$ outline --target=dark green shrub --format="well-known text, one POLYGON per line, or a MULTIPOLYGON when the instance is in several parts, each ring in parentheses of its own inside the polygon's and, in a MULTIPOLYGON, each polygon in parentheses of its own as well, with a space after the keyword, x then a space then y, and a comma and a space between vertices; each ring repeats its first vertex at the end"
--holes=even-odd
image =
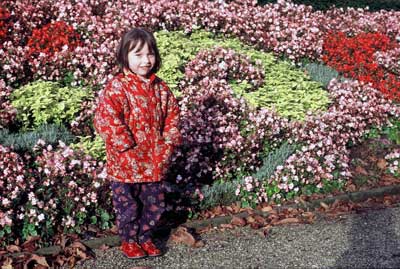
MULTIPOLYGON (((364 8, 368 6, 370 11, 389 10, 400 10, 400 1, 396 0, 377 0, 379 1, 373 0, 321 0, 317 1, 313 0, 293 0, 294 3, 298 4, 302 4, 312 6, 316 10, 327 10, 333 6, 345 8, 347 7, 360 8, 364 8)), ((271 3, 276 3, 276 0, 259 0, 257 4, 263 5, 271 3)))

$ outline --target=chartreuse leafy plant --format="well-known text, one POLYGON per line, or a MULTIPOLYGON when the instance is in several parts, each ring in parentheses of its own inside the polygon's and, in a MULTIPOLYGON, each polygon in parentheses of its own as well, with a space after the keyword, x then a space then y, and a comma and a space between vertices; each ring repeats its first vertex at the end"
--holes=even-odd
POLYGON ((79 141, 78 142, 74 144, 70 144, 70 147, 74 149, 81 149, 87 154, 98 160, 106 161, 105 145, 103 140, 102 139, 99 135, 96 135, 93 140, 90 136, 80 136, 78 137, 79 141))
POLYGON ((33 129, 43 124, 49 124, 54 123, 58 125, 69 123, 74 119, 81 108, 82 101, 92 98, 93 94, 90 90, 78 87, 61 87, 58 83, 39 80, 19 88, 13 92, 10 98, 13 106, 18 110, 17 118, 22 124, 22 129, 33 129))
POLYGON ((310 77, 301 70, 296 69, 290 62, 276 59, 271 53, 262 52, 244 44, 238 38, 228 38, 203 31, 195 31, 189 35, 181 31, 171 32, 161 31, 156 33, 158 44, 163 61, 163 68, 159 71, 159 75, 169 84, 176 95, 180 95, 177 86, 179 82, 184 76, 184 66, 186 62, 194 58, 201 49, 210 49, 217 46, 233 49, 238 53, 249 56, 251 60, 261 62, 264 68, 265 74, 264 84, 256 90, 253 89, 248 81, 229 81, 236 94, 244 96, 252 106, 261 107, 274 108, 280 115, 299 120, 303 119, 308 111, 314 111, 325 110, 330 103, 327 92, 323 90, 323 85, 318 82, 312 81, 310 77))

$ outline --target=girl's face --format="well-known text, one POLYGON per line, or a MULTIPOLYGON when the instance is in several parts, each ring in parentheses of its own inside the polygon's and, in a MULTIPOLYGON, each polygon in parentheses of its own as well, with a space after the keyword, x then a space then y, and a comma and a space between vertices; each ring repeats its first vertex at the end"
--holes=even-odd
POLYGON ((144 44, 143 48, 139 50, 139 45, 141 45, 139 42, 136 47, 128 53, 128 61, 130 70, 137 75, 142 78, 146 78, 150 73, 150 72, 154 66, 155 62, 155 55, 153 51, 151 51, 147 43, 145 44, 144 44))

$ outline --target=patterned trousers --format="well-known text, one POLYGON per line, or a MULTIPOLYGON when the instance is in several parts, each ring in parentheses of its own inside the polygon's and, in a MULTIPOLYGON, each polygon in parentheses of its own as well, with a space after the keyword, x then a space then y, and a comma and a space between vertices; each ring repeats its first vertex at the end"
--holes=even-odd
POLYGON ((143 243, 150 239, 151 239, 152 233, 165 209, 165 201, 163 185, 161 182, 151 183, 132 183, 112 182, 111 185, 113 197, 113 204, 116 215, 116 222, 121 240, 128 242, 136 242, 143 243))

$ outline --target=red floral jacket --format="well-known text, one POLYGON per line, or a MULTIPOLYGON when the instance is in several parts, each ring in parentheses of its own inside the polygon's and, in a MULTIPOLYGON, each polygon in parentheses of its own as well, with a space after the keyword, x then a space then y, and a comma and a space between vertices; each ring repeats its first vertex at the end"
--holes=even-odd
POLYGON ((175 146, 180 145, 181 137, 178 127, 179 117, 179 108, 175 98, 166 84, 155 75, 151 75, 149 83, 145 83, 136 75, 132 73, 126 74, 121 73, 115 76, 107 85, 100 95, 99 102, 95 112, 94 121, 94 127, 105 142, 107 159, 107 173, 110 180, 129 183, 152 182, 162 181, 168 167, 171 155, 175 146))

